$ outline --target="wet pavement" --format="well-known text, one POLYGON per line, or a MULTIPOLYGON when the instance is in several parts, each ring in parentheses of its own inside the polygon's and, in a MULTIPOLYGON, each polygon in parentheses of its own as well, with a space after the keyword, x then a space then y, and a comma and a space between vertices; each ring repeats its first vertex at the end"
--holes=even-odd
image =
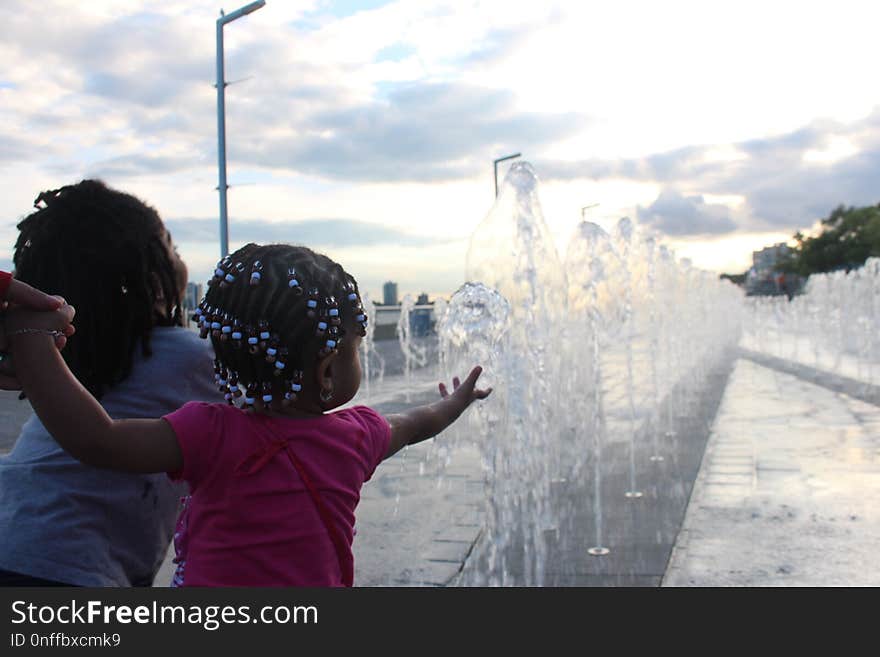
POLYGON ((880 488, 880 407, 838 391, 832 378, 830 388, 813 383, 822 378, 812 371, 809 380, 764 365, 776 362, 760 358, 738 360, 715 420, 688 509, 662 586, 877 586, 880 581, 876 552, 880 542, 880 507, 876 502, 880 488))
MULTIPOLYGON (((880 582, 874 551, 880 543, 880 510, 874 502, 880 489, 880 414, 876 386, 754 351, 740 351, 718 365, 700 390, 680 388, 669 391, 673 415, 640 421, 635 473, 629 470, 622 426, 610 433, 601 485, 602 541, 609 554, 595 557, 587 551, 597 543, 591 470, 552 484, 553 504, 561 510, 558 525, 545 531, 546 565, 540 586, 877 586, 880 582), (641 497, 626 497, 634 477, 641 497)), ((357 586, 438 586, 475 585, 486 553, 487 481, 476 445, 447 450, 439 440, 406 449, 382 465, 362 492, 354 546, 357 586)), ((367 401, 385 414, 435 397, 436 372, 415 372, 408 402, 402 376, 393 376, 367 401)), ((17 402, 15 393, 0 393, 0 453, 8 450, 27 411, 27 402, 17 402)), ((526 585, 525 566, 511 555, 509 585, 526 585)), ((170 576, 170 558, 155 582, 165 586, 170 576)), ((609 402, 623 397, 611 389, 609 402)))
MULTIPOLYGON (((596 557, 588 551, 597 543, 591 473, 553 484, 553 504, 566 511, 555 529, 546 531, 546 556, 542 586, 874 586, 880 583, 880 571, 872 558, 880 540, 880 510, 874 501, 880 489, 880 407, 877 387, 863 381, 749 350, 738 350, 707 374, 701 389, 679 387, 669 391, 665 408, 679 409, 668 417, 644 418, 638 430, 635 477, 628 467, 626 431, 610 431, 601 485, 602 543, 609 553, 596 557), (643 495, 629 499, 625 493, 635 487, 643 495)), ((486 488, 477 453, 454 453, 448 477, 438 480, 424 477, 424 455, 411 450, 400 462, 385 462, 364 491, 355 546, 359 586, 421 586, 474 585, 486 556, 486 488)), ((524 564, 510 557, 508 585, 526 585, 524 564)), ((624 403, 619 389, 609 391, 611 425, 624 403)))

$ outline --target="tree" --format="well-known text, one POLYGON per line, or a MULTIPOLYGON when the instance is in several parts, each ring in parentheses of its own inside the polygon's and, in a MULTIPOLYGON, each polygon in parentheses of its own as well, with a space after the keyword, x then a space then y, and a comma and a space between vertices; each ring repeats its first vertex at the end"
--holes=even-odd
POLYGON ((861 266, 869 257, 880 256, 880 203, 876 206, 854 207, 837 206, 827 218, 821 220, 821 230, 816 236, 806 236, 799 230, 794 236, 797 245, 789 256, 778 263, 775 269, 785 272, 795 273, 805 277, 811 274, 840 270, 850 270, 861 266))

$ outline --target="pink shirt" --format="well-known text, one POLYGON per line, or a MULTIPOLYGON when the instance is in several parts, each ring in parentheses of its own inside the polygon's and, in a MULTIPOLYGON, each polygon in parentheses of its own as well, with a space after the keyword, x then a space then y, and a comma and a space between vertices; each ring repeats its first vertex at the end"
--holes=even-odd
POLYGON ((312 418, 288 418, 249 413, 223 403, 191 402, 165 417, 175 431, 183 457, 182 470, 169 476, 189 482, 191 496, 178 523, 178 559, 184 561, 183 586, 343 586, 342 568, 353 569, 352 540, 360 489, 386 454, 390 441, 390 426, 379 413, 363 405, 312 418), (303 467, 344 544, 342 567, 339 554, 311 494, 284 449, 289 448, 303 467))

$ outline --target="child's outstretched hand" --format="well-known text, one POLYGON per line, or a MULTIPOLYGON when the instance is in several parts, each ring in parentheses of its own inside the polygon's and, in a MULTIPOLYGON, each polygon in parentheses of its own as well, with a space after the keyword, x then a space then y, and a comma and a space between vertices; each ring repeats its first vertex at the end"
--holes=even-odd
POLYGON ((456 420, 475 400, 484 399, 492 392, 492 388, 482 389, 476 388, 477 381, 482 372, 482 368, 478 366, 473 368, 465 380, 461 382, 458 377, 453 377, 453 390, 451 395, 443 382, 439 384, 441 399, 430 404, 419 406, 397 414, 387 416, 391 431, 391 439, 385 457, 389 457, 405 446, 417 443, 437 435, 456 420))
POLYGON ((466 408, 477 399, 485 399, 492 392, 492 388, 480 389, 476 387, 476 383, 482 372, 481 366, 476 366, 471 371, 463 383, 459 381, 459 377, 454 377, 452 381, 453 385, 453 391, 451 395, 443 382, 439 383, 439 391, 442 398, 457 401, 462 404, 462 410, 466 408))

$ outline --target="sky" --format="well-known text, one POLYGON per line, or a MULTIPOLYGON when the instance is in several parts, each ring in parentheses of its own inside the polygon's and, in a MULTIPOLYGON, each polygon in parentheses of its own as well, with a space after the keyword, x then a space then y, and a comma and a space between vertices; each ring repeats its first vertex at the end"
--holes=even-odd
MULTIPOLYGON (((305 243, 339 261, 376 300, 386 279, 397 281, 400 293, 450 295, 463 281, 468 238, 494 203, 493 160, 515 152, 532 164, 539 178, 539 200, 560 254, 583 216, 609 229, 626 215, 698 267, 717 272, 742 272, 751 264, 751 252, 810 228, 837 205, 865 205, 880 202, 880 85, 876 84, 878 3, 786 1, 546 2, 411 0, 397 1, 267 0, 265 7, 225 26, 229 246, 274 241, 305 243)), ((105 0, 0 1, 0 195, 0 267, 9 267, 18 221, 29 213, 38 192, 94 177, 148 201, 164 218, 195 281, 205 281, 219 257, 215 20, 246 2, 105 0)))

